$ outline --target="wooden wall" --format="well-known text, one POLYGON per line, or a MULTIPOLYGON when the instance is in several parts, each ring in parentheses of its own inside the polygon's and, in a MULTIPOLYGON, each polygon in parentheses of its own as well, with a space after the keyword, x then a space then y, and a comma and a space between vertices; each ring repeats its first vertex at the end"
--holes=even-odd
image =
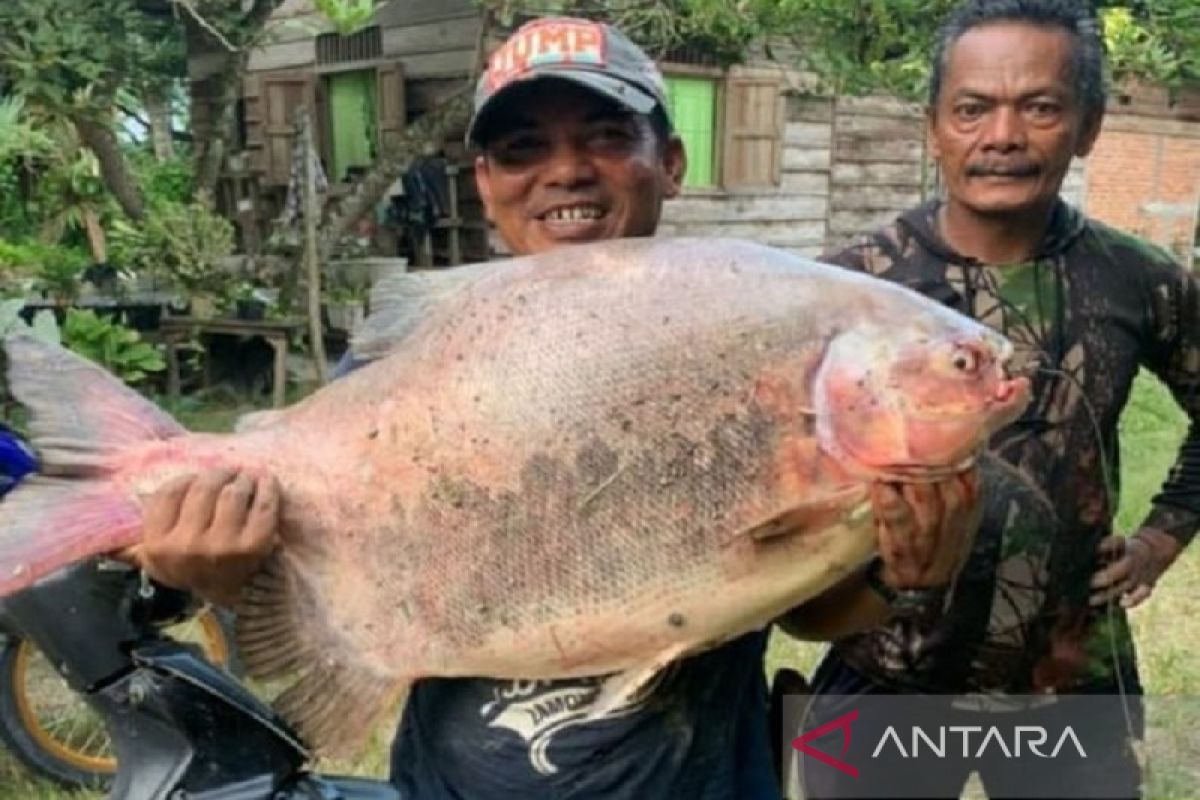
POLYGON ((931 184, 925 146, 925 120, 920 106, 885 97, 839 97, 833 101, 834 111, 831 136, 833 142, 830 187, 830 208, 825 245, 831 249, 841 247, 855 237, 888 223, 900 213, 921 202, 931 184))
MULTIPOLYGON (((750 238, 812 257, 842 248, 860 234, 875 230, 939 191, 937 168, 927 153, 922 106, 885 96, 833 97, 801 90, 790 90, 786 93, 786 120, 783 137, 782 170, 778 186, 746 191, 687 192, 666 206, 662 231, 665 235, 724 235, 750 238)), ((1086 163, 1076 159, 1063 185, 1063 196, 1076 206, 1084 205, 1086 163)))
POLYGON ((856 235, 883 224, 920 201, 932 180, 925 162, 923 123, 919 109, 890 98, 832 98, 823 95, 790 90, 785 92, 786 114, 782 145, 782 168, 777 185, 752 190, 691 192, 667 205, 662 233, 685 235, 725 235, 751 238, 809 256, 840 246, 856 235))
MULTIPOLYGON (((473 58, 478 30, 478 12, 471 0, 402 0, 387 4, 377 12, 375 23, 383 29, 383 55, 399 60, 404 65, 406 75, 415 80, 452 77, 466 74, 473 58)), ((263 44, 252 52, 249 64, 251 73, 313 65, 316 61, 316 36, 333 31, 331 24, 314 9, 310 0, 285 0, 268 25, 263 44)), ((189 77, 194 82, 210 76, 220 65, 220 55, 212 42, 196 36, 189 60, 189 77)))

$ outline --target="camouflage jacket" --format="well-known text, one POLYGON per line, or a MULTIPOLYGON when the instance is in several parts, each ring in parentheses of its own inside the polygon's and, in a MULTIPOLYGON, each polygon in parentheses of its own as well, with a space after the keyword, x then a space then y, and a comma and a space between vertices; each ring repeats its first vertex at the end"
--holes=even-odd
POLYGON ((926 692, 997 691, 1016 693, 1112 686, 1118 678, 1137 680, 1132 639, 1125 615, 1117 608, 1088 609, 1089 579, 1097 567, 1096 544, 1111 531, 1118 497, 1118 420, 1140 366, 1161 378, 1193 421, 1190 431, 1145 523, 1188 542, 1200 524, 1200 316, 1200 294, 1196 280, 1160 250, 1084 216, 1060 201, 1037 256, 1027 263, 991 266, 953 252, 936 234, 934 201, 914 210, 827 260, 903 284, 1000 330, 1017 345, 1016 369, 1028 368, 1034 377, 1034 400, 1024 417, 997 435, 982 465, 985 503, 984 519, 945 616, 919 622, 898 622, 839 642, 836 650, 848 664, 883 685, 926 692))

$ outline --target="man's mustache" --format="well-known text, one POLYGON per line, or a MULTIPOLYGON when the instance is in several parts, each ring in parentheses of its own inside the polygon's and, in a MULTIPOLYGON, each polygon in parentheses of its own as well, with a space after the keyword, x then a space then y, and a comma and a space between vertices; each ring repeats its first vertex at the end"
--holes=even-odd
POLYGON ((969 164, 966 170, 968 177, 986 177, 990 176, 1013 177, 1030 177, 1040 173, 1040 166, 1031 162, 986 163, 969 164))

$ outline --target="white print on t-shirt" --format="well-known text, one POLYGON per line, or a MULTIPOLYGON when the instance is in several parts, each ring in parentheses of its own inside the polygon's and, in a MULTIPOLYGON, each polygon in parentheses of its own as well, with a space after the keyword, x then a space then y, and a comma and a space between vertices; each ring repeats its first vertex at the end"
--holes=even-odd
POLYGON ((634 695, 599 717, 588 718, 594 703, 608 684, 627 680, 626 674, 619 673, 607 676, 584 678, 566 681, 518 680, 498 685, 494 690, 494 698, 480 709, 480 714, 490 727, 509 729, 518 735, 528 744, 531 765, 539 773, 549 775, 558 772, 557 767, 550 761, 547 751, 555 734, 567 728, 601 720, 625 716, 643 707, 655 687, 661 682, 662 674, 657 676, 634 695))

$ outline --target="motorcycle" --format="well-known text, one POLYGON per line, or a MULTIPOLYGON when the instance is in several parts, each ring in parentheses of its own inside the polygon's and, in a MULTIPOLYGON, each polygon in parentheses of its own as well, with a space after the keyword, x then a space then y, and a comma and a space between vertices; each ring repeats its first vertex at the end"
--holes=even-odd
MULTIPOLYGON (((28 771, 68 788, 108 788, 117 769, 116 757, 103 719, 75 693, 33 641, 20 633, 13 621, 0 612, 0 742, 28 771)), ((181 595, 159 594, 156 617, 167 635, 176 640, 195 644, 205 659, 238 675, 241 671, 233 650, 232 615, 208 606, 200 606, 181 595)), ((126 570, 128 592, 144 591, 130 570, 126 570)))
MULTIPOLYGON (((323 776, 304 769, 312 755, 292 728, 233 676, 205 658, 199 646, 169 637, 166 624, 186 617, 193 601, 188 595, 153 584, 133 567, 97 559, 67 567, 0 601, 0 620, 4 620, 6 642, 30 643, 96 715, 111 743, 114 771, 99 778, 110 787, 109 800, 383 800, 401 800, 398 790, 384 782, 358 778, 323 776)), ((28 727, 30 718, 14 703, 15 731, 28 727)), ((31 469, 14 476, 11 459, 2 464, 13 484, 31 469)), ((1 435, 0 451, 15 438, 1 435)))

